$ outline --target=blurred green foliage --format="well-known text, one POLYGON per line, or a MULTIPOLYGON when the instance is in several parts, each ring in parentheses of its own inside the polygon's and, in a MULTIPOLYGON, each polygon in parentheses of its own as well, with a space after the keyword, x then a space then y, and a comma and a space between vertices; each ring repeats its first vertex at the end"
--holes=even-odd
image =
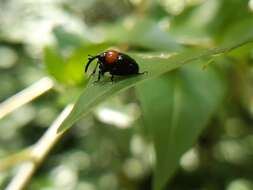
MULTIPOLYGON (((122 1, 118 0, 107 1, 103 0, 52 1, 22 1, 12 0, 0 2, 0 101, 4 100, 45 76, 49 76, 55 79, 56 83, 53 90, 0 120, 0 159, 33 145, 43 134, 64 107, 75 100, 81 94, 77 105, 79 113, 75 126, 69 130, 33 177, 27 189, 100 190, 143 190, 152 189, 152 183, 156 190, 162 189, 185 190, 197 189, 214 190, 251 190, 253 186, 253 89, 252 85, 253 79, 252 65, 253 57, 253 43, 248 44, 224 55, 202 57, 197 53, 206 52, 206 48, 221 47, 229 47, 253 36, 253 0, 126 0, 122 1), (89 54, 94 55, 109 48, 115 48, 126 51, 140 63, 141 69, 150 72, 145 76, 126 78, 116 78, 116 83, 110 84, 108 75, 97 85, 92 84, 83 70, 89 54), (195 56, 194 61, 184 66, 177 59, 173 60, 173 55, 178 55, 178 59, 184 60, 195 56), (147 80, 138 86, 117 93, 119 89, 125 89, 143 80, 147 80), (92 107, 92 113, 80 118, 82 114, 90 112, 92 107), (85 90, 87 83, 92 85, 85 90), (157 74, 165 73, 160 78, 157 74)), ((4 189, 15 173, 17 166, 7 170, 0 171, 0 189, 4 189)))
POLYGON ((204 72, 200 68, 200 64, 190 64, 178 71, 177 71, 166 74, 165 76, 144 84, 137 88, 143 110, 145 124, 149 129, 152 137, 153 135, 156 154, 156 163, 155 174, 156 181, 154 189, 161 189, 168 179, 175 171, 178 166, 178 161, 184 152, 191 148, 193 144, 206 124, 209 117, 216 109, 224 95, 225 90, 224 81, 215 71, 210 68, 204 72), (206 88, 208 85, 208 91, 206 88))

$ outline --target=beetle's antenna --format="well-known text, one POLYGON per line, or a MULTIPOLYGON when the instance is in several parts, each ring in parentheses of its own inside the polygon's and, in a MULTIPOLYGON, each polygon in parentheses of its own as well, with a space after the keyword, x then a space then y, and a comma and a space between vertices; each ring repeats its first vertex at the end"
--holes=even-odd
POLYGON ((87 64, 86 63, 85 71, 86 73, 91 62, 95 59, 99 57, 98 55, 96 56, 87 55, 89 56, 88 60, 89 60, 87 64))

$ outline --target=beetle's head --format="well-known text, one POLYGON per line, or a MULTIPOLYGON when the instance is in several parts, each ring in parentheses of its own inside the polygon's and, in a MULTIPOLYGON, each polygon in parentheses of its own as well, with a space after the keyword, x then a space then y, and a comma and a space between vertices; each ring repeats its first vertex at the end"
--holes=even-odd
POLYGON ((112 64, 116 63, 119 57, 119 52, 114 50, 109 50, 107 51, 94 56, 90 55, 89 56, 87 65, 86 63, 85 72, 87 72, 89 66, 91 62, 92 62, 96 59, 98 59, 101 63, 106 64, 112 64))

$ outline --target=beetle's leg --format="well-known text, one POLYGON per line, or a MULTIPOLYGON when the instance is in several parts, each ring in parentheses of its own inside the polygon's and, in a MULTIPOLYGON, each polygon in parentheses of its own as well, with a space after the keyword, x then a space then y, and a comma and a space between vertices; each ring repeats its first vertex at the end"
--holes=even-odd
POLYGON ((99 72, 97 80, 94 82, 99 82, 102 74, 103 74, 101 70, 99 70, 99 72))
POLYGON ((98 61, 97 61, 96 65, 92 73, 90 74, 93 75, 96 73, 97 66, 101 63, 98 61))
POLYGON ((111 82, 113 82, 114 76, 115 75, 111 75, 111 82))

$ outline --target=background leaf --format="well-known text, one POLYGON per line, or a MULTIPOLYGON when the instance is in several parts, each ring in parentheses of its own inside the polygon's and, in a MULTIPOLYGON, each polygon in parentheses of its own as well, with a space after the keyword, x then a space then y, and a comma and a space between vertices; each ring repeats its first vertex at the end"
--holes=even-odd
POLYGON ((180 157, 194 144, 199 134, 206 125, 208 120, 219 104, 220 103, 226 89, 222 78, 213 68, 209 67, 205 70, 201 69, 201 65, 199 64, 194 64, 188 65, 176 71, 168 73, 162 77, 151 80, 142 84, 137 87, 137 93, 141 103, 145 125, 153 138, 156 154, 156 163, 153 186, 155 190, 161 190, 166 184, 169 178, 171 178, 178 166, 180 157))

